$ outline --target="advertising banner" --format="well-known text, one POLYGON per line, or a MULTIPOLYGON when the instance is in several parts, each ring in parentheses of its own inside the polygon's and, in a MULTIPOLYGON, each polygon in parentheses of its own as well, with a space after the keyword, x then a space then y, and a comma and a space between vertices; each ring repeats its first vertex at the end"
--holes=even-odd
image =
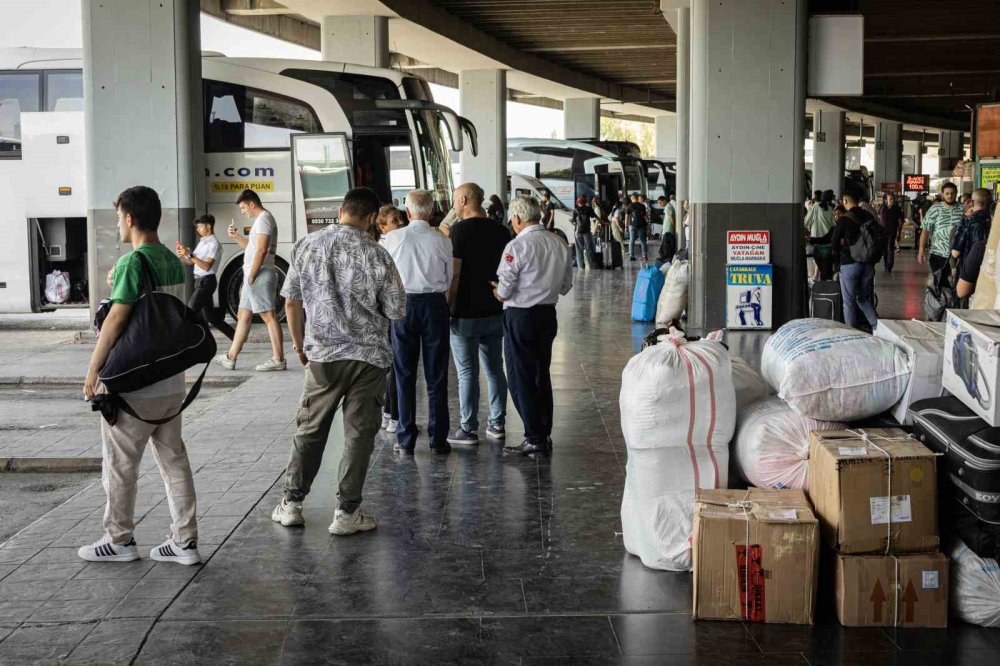
POLYGON ((773 314, 772 301, 773 273, 772 265, 735 265, 731 264, 726 266, 727 280, 727 328, 731 330, 751 329, 762 330, 771 330, 773 314))

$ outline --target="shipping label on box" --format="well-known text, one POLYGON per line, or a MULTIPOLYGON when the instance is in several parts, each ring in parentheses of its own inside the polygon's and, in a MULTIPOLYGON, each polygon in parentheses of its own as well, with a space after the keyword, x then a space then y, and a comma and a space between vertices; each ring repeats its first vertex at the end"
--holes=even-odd
POLYGON ((908 413, 909 405, 918 400, 940 396, 942 392, 942 377, 943 357, 946 327, 944 322, 926 322, 914 320, 889 320, 881 319, 874 335, 890 341, 906 353, 911 369, 910 379, 903 397, 890 411, 895 419, 902 425, 911 425, 908 413))
POLYGON ((1000 310, 949 310, 947 314, 942 376, 943 386, 989 424, 994 427, 1000 424, 1000 401, 997 396, 1000 348, 1000 310))
POLYGON ((926 627, 943 628, 947 626, 948 608, 948 560, 942 553, 936 553, 897 555, 837 555, 834 582, 837 618, 844 626, 867 626, 926 627))
POLYGON ((820 521, 824 542, 842 553, 899 552, 936 551, 939 545, 937 520, 936 457, 929 449, 898 428, 861 430, 815 431, 810 434, 809 497, 820 521))
POLYGON ((778 490, 752 488, 748 490, 699 490, 695 501, 693 543, 693 613, 696 618, 757 622, 811 624, 813 620, 819 551, 819 533, 818 522, 802 490, 778 490))

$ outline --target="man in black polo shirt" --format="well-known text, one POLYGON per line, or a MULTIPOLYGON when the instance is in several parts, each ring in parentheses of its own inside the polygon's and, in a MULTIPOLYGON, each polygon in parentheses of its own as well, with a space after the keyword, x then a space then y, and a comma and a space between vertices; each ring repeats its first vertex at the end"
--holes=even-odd
POLYGON ((504 439, 508 387, 503 365, 503 305, 494 298, 491 284, 497 280, 496 270, 511 235, 503 225, 491 220, 483 209, 484 191, 474 183, 466 183, 455 189, 453 197, 455 213, 460 221, 453 225, 450 236, 453 246, 454 270, 449 299, 452 305, 451 347, 459 382, 461 425, 447 438, 450 444, 478 444, 480 386, 479 375, 480 361, 484 365, 488 386, 490 413, 486 435, 495 440, 504 439))
POLYGON ((629 233, 629 246, 630 260, 635 262, 636 258, 634 244, 638 240, 641 249, 643 262, 648 260, 647 249, 647 233, 649 221, 647 215, 647 209, 645 204, 640 201, 639 195, 633 194, 631 197, 631 202, 626 209, 626 220, 629 233))

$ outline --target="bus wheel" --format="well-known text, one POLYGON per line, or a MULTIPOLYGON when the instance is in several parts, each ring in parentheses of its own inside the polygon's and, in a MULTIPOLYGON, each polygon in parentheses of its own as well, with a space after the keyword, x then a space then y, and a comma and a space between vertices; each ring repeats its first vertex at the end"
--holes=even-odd
MULTIPOLYGON (((219 297, 220 301, 220 307, 236 320, 244 278, 242 264, 236 263, 226 269, 221 280, 219 297)), ((288 263, 283 259, 276 256, 274 268, 277 272, 278 278, 276 286, 275 311, 280 323, 285 321, 285 311, 284 307, 285 299, 280 295, 288 270, 288 263)), ((256 314, 252 320, 256 323, 261 323, 262 319, 256 314)))

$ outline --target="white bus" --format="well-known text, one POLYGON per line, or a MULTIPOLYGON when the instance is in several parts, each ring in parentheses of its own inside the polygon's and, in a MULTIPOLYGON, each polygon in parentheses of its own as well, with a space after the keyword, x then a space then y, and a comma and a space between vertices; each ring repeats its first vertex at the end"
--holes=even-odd
MULTIPOLYGON (((476 149, 475 127, 446 107, 434 103, 428 83, 401 71, 327 62, 204 56, 202 62, 204 120, 205 200, 198 211, 212 213, 224 229, 230 219, 241 220, 235 201, 242 189, 253 189, 275 216, 279 226, 276 266, 283 279, 293 243, 304 235, 336 222, 342 197, 351 186, 369 186, 388 204, 395 194, 415 186, 432 191, 440 218, 448 211, 453 187, 448 150, 476 149)), ((45 274, 54 268, 66 270, 74 283, 103 277, 86 275, 86 194, 82 91, 82 53, 78 50, 0 49, 0 226, 9 242, 0 248, 0 312, 32 312, 46 307, 40 294, 45 274), (65 238, 63 256, 52 250, 65 238)), ((242 250, 223 233, 218 234, 225 247, 218 298, 220 306, 235 314, 242 282, 242 250)))
POLYGON ((589 197, 598 196, 605 202, 617 201, 619 191, 625 190, 625 174, 621 160, 613 153, 590 144, 577 141, 550 139, 512 138, 507 140, 507 174, 521 174, 540 180, 565 207, 573 208, 577 196, 583 195, 589 197))

